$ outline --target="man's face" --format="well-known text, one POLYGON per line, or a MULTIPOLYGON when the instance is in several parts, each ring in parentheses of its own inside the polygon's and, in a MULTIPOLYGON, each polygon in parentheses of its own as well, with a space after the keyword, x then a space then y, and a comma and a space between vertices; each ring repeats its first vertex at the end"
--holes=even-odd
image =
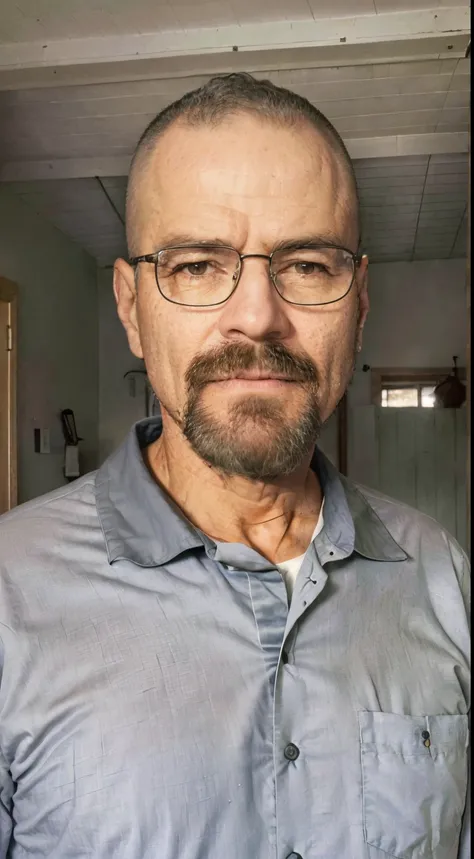
MULTIPOLYGON (((244 260, 239 285, 225 304, 213 307, 191 307, 170 303, 158 291, 153 264, 140 263, 136 291, 132 269, 122 260, 116 264, 115 287, 119 310, 134 354, 145 359, 147 371, 166 420, 174 420, 199 456, 227 474, 241 474, 254 479, 269 479, 293 472, 312 451, 321 425, 331 415, 343 395, 352 374, 355 348, 367 311, 364 259, 351 291, 340 301, 324 306, 295 306, 282 299, 270 280, 268 262, 257 258, 244 260), (248 379, 257 373, 268 378, 248 379)), ((221 242, 244 254, 270 254, 280 243, 315 238, 356 251, 358 240, 355 204, 344 168, 320 135, 308 127, 282 128, 243 114, 212 128, 174 124, 161 138, 137 180, 132 211, 133 254, 140 255, 185 242, 221 242)))

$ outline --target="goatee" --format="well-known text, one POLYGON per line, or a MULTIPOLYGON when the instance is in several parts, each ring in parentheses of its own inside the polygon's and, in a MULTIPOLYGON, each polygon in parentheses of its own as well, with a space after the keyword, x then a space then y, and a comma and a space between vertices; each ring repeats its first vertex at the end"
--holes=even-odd
POLYGON ((186 372, 187 398, 182 423, 182 431, 195 452, 212 467, 227 475, 240 475, 256 481, 269 481, 292 474, 313 449, 321 428, 321 415, 318 397, 318 370, 309 357, 294 354, 281 344, 266 343, 257 349, 249 344, 231 343, 196 358, 186 372), (288 402, 275 396, 253 394, 238 398, 227 406, 222 419, 203 403, 204 388, 213 380, 231 378, 241 370, 253 370, 282 374, 297 389, 298 413, 287 414, 288 402))

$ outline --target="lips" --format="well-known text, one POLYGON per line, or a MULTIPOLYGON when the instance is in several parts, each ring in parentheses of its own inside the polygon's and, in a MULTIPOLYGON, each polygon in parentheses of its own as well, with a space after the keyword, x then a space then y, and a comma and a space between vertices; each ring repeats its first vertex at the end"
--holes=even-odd
POLYGON ((213 382, 223 382, 235 380, 256 381, 275 381, 290 382, 295 381, 293 378, 280 374, 262 371, 246 371, 242 370, 230 376, 223 377, 212 379, 213 382))

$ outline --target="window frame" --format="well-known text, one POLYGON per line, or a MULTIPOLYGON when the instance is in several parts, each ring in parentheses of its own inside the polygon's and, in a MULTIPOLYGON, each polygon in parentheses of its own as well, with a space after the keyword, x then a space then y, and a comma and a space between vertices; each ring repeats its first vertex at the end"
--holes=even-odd
MULTIPOLYGON (((411 389, 416 388, 418 392, 418 407, 421 407, 421 396, 422 388, 437 385, 440 381, 451 373, 453 366, 445 368, 371 368, 371 401, 373 405, 382 407, 382 388, 411 389)), ((466 382, 466 367, 458 367, 458 374, 461 381, 466 382)))

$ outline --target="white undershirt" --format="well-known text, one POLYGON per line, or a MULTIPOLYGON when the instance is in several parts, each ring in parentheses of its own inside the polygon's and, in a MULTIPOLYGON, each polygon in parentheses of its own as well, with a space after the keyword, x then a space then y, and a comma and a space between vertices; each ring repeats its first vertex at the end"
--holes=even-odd
MULTIPOLYGON (((305 557, 306 552, 299 556, 280 563, 276 565, 280 572, 285 582, 288 595, 288 600, 290 601, 297 576, 305 557)), ((323 499, 319 516, 316 526, 311 537, 310 544, 321 531, 324 525, 323 511, 324 503, 324 497, 323 499)))

